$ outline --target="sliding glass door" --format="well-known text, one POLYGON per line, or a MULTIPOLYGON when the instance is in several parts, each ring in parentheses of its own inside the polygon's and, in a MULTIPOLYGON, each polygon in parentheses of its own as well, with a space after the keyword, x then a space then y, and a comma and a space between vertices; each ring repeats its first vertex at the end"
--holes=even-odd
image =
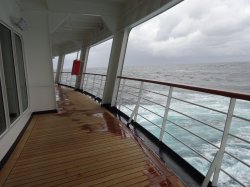
POLYGON ((22 106, 24 112, 27 109, 28 105, 28 101, 27 88, 26 81, 25 70, 23 54, 21 38, 16 33, 15 36, 15 41, 16 53, 18 68, 19 75, 20 89, 21 92, 22 106))
POLYGON ((5 115, 4 106, 2 92, 1 85, 1 81, 0 83, 0 135, 5 131, 6 127, 6 122, 5 115))
POLYGON ((0 24, 0 35, 1 55, 4 71, 5 85, 7 94, 7 98, 9 111, 8 110, 10 121, 12 124, 20 115, 20 110, 19 105, 18 94, 16 78, 16 72, 15 68, 13 52, 12 43, 11 30, 6 27, 2 24, 0 24))

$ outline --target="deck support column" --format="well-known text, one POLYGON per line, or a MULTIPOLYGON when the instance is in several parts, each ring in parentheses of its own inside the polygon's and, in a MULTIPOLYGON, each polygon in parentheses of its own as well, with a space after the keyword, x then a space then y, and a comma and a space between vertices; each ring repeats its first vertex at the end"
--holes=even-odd
POLYGON ((125 55, 128 41, 128 39, 131 28, 126 28, 126 29, 119 31, 114 35, 113 40, 111 51, 107 73, 106 81, 104 89, 102 101, 102 105, 109 105, 113 106, 112 102, 116 96, 118 91, 120 80, 116 78, 116 77, 121 75, 124 62, 125 55))
POLYGON ((87 63, 89 54, 90 47, 85 47, 85 46, 81 48, 80 65, 79 75, 76 76, 76 80, 75 87, 76 90, 82 90, 82 86, 84 85, 82 85, 84 78, 84 74, 82 74, 86 72, 87 63))
POLYGON ((65 54, 60 54, 62 55, 59 55, 58 61, 56 74, 55 81, 56 84, 60 83, 61 74, 63 67, 65 56, 65 54))

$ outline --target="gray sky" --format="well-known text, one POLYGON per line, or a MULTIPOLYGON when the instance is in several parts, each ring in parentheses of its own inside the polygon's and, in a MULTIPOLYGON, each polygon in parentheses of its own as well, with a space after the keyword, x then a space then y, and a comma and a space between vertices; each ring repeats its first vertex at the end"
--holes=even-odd
MULTIPOLYGON (((157 65, 169 63, 210 62, 235 62, 250 61, 250 0, 185 0, 185 1, 156 17, 138 26, 131 31, 125 61, 125 65, 138 65, 153 64, 157 65)), ((91 49, 89 58, 88 67, 102 67, 107 66, 111 44, 111 40, 91 49)))
POLYGON ((104 42, 98 45, 91 48, 89 54, 88 60, 87 69, 93 67, 108 67, 109 60, 111 49, 111 47, 113 39, 111 39, 109 40, 104 42))
POLYGON ((130 35, 125 64, 130 65, 153 64, 176 63, 199 62, 221 62, 250 61, 250 0, 244 0, 185 0, 185 1, 160 15, 133 29, 130 35))

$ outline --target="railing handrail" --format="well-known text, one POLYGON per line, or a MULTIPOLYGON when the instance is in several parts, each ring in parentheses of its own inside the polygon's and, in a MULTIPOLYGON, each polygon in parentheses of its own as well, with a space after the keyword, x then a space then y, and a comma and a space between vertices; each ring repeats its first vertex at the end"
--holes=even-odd
POLYGON ((66 72, 62 71, 61 73, 73 73, 70 71, 64 71, 66 72))
POLYGON ((222 96, 238 99, 249 101, 250 101, 250 94, 247 93, 233 92, 222 90, 208 88, 193 86, 184 84, 172 83, 167 82, 157 81, 146 79, 136 78, 121 76, 117 76, 117 78, 131 80, 144 82, 151 83, 155 84, 169 86, 184 89, 201 92, 204 93, 212 94, 222 96))
POLYGON ((108 75, 102 74, 90 73, 83 73, 81 74, 92 75, 102 76, 106 76, 108 75))

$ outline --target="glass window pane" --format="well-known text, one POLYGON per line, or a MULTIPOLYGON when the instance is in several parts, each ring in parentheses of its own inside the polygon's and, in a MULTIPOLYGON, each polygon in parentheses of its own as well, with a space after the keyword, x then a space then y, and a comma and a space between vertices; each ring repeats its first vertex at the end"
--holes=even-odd
POLYGON ((4 70, 5 81, 7 93, 9 112, 10 122, 12 123, 20 114, 18 99, 15 70, 13 54, 12 47, 11 32, 8 28, 1 24, 0 25, 0 40, 2 55, 4 70))
POLYGON ((1 83, 0 84, 0 134, 2 134, 6 128, 6 122, 4 108, 3 100, 2 96, 1 83))
POLYGON ((23 111, 27 110, 28 104, 27 87, 26 82, 24 62, 23 55, 22 45, 21 38, 17 35, 15 33, 15 39, 16 51, 17 59, 19 74, 19 78, 21 91, 22 103, 23 111))

